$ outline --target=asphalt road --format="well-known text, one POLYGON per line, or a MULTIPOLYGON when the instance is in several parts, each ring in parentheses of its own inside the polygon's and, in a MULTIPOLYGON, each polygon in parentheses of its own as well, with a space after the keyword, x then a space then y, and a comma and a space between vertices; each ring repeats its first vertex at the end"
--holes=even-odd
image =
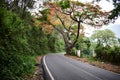
POLYGON ((43 67, 45 71, 45 76, 46 80, 120 80, 120 74, 114 73, 110 71, 105 70, 100 68, 94 67, 96 66, 89 65, 89 64, 78 61, 75 60, 64 56, 60 54, 49 54, 51 55, 47 55, 43 57, 43 67))

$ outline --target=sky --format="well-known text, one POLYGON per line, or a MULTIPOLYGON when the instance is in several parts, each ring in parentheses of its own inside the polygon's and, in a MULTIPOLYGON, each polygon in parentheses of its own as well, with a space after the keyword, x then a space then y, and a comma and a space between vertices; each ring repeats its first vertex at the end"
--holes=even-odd
POLYGON ((102 28, 105 29, 109 29, 114 32, 117 38, 120 38, 120 24, 110 24, 109 26, 102 28))

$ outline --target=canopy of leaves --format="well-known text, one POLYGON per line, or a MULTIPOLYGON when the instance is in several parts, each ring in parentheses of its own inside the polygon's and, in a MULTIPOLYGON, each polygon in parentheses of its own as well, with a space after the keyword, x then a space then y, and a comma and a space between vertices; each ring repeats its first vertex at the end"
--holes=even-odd
POLYGON ((81 23, 86 24, 99 27, 100 26, 105 25, 103 24, 108 24, 108 20, 107 18, 109 14, 110 13, 101 11, 101 8, 97 5, 95 5, 91 3, 83 3, 76 1, 64 0, 60 0, 62 1, 58 1, 51 3, 53 2, 47 2, 44 4, 45 6, 49 11, 47 15, 47 20, 44 20, 43 25, 47 25, 45 26, 51 25, 51 27, 52 27, 58 31, 63 37, 64 41, 66 45, 67 51, 72 51, 69 49, 73 48, 73 47, 77 41, 80 34, 81 32, 84 36, 83 29, 85 28, 81 25, 83 24, 81 23))
POLYGON ((71 18, 75 20, 75 21, 79 21, 85 24, 88 24, 94 26, 100 26, 106 24, 108 24, 108 19, 107 18, 109 14, 109 12, 103 12, 99 6, 100 5, 96 5, 91 3, 83 3, 76 1, 70 1, 70 7, 63 9, 61 9, 61 12, 68 14, 66 15, 71 15, 71 18))
POLYGON ((92 38, 92 39, 97 41, 99 43, 103 45, 107 45, 111 46, 111 45, 115 44, 116 40, 115 33, 114 34, 111 30, 107 29, 104 29, 106 30, 98 30, 93 33, 92 38))
POLYGON ((116 20, 120 14, 120 1, 116 0, 113 0, 114 3, 113 4, 115 8, 110 12, 112 13, 109 17, 109 19, 114 20, 115 19, 116 20))
MULTIPOLYGON (((111 20, 109 21, 115 22, 115 20, 119 17, 120 13, 120 1, 118 0, 111 0, 113 1, 114 9, 109 12, 111 13, 108 18, 109 19, 111 20)), ((100 2, 102 0, 93 0, 96 2, 100 2)), ((111 1, 109 0, 105 0, 109 2, 111 1)))
MULTIPOLYGON (((74 1, 64 0, 59 1, 61 2, 51 3, 47 3, 46 2, 45 7, 46 5, 49 11, 49 13, 48 13, 47 17, 48 21, 52 23, 55 26, 59 26, 59 27, 63 26, 67 28, 64 29, 66 29, 74 24, 76 24, 75 21, 79 21, 85 24, 88 24, 94 26, 100 26, 104 24, 107 24, 108 22, 107 18, 109 13, 107 12, 103 12, 99 9, 101 9, 98 5, 94 5, 91 3, 83 3, 74 1), (68 4, 65 3, 69 2, 68 3, 68 4), (66 6, 68 7, 65 7, 66 6)), ((41 17, 45 17, 46 15, 44 16, 41 17)), ((48 22, 47 24, 49 24, 48 22)), ((46 22, 45 23, 46 25, 46 22)))
POLYGON ((63 9, 70 8, 70 0, 62 0, 59 2, 59 6, 63 9))

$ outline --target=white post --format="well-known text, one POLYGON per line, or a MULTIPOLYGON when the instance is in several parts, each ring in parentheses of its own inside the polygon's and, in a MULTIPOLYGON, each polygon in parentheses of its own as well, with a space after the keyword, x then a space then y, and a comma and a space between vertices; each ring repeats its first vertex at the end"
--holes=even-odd
POLYGON ((92 55, 94 57, 96 57, 96 52, 95 54, 94 49, 92 55))
POLYGON ((80 57, 81 55, 80 50, 77 50, 77 56, 80 57))

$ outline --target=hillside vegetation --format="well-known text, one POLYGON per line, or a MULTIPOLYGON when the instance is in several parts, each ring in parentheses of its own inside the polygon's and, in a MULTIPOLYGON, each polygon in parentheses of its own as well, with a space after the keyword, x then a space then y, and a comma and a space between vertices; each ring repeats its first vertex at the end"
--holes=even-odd
MULTIPOLYGON (((10 11, 5 8, 0 8, 0 62, 1 60, 0 67, 0 80, 25 80, 26 76, 30 75, 34 70, 34 66, 36 63, 36 56, 39 55, 43 55, 47 53, 61 51, 63 51, 63 48, 58 48, 64 46, 64 43, 60 40, 62 39, 58 39, 57 34, 55 35, 53 35, 54 32, 48 35, 47 35, 43 32, 41 27, 39 26, 35 26, 29 23, 32 23, 32 21, 30 22, 26 22, 26 20, 21 18, 17 13, 13 12, 10 11)), ((30 20, 31 18, 32 20, 32 16, 28 15, 30 20)))

